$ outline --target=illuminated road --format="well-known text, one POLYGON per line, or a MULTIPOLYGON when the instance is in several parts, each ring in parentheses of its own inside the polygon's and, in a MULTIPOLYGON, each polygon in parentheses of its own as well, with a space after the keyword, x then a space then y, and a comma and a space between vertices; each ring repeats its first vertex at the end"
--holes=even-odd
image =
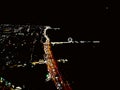
POLYGON ((44 33, 43 34, 46 39, 45 43, 43 43, 44 47, 44 51, 45 53, 44 58, 46 62, 47 67, 49 74, 48 75, 48 79, 52 79, 53 80, 55 85, 58 90, 72 90, 68 83, 69 82, 64 82, 62 77, 59 71, 58 70, 57 62, 56 61, 53 56, 51 49, 51 46, 50 39, 47 37, 46 32, 48 29, 52 29, 50 27, 46 27, 44 30, 44 33))

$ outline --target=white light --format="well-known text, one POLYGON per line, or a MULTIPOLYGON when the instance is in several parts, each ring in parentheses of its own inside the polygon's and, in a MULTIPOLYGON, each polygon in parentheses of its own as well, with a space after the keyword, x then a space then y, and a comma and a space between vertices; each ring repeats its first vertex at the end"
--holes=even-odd
POLYGON ((80 43, 85 43, 85 41, 80 41, 80 43))
POLYGON ((93 41, 93 43, 100 43, 100 41, 93 41))
POLYGON ((18 35, 24 35, 24 33, 18 33, 18 35))
POLYGON ((26 42, 23 43, 26 44, 26 42))
POLYGON ((55 30, 60 30, 60 28, 52 28, 55 30))
POLYGON ((86 42, 90 42, 92 41, 88 41, 86 42))
POLYGON ((11 83, 9 81, 8 86, 11 86, 11 83))
POLYGON ((58 60, 58 62, 61 62, 61 60, 58 60))
POLYGON ((31 68, 35 67, 33 66, 32 64, 31 68))
POLYGON ((65 63, 65 61, 62 62, 65 63))
POLYGON ((76 43, 80 43, 78 41, 74 41, 76 43))
POLYGON ((6 65, 9 65, 10 63, 10 61, 6 62, 6 65))
POLYGON ((54 77, 57 79, 58 79, 58 77, 54 77))
POLYGON ((13 43, 13 46, 15 46, 15 43, 13 43))
POLYGON ((31 37, 33 34, 34 33, 31 33, 31 37))
POLYGON ((3 49, 3 53, 5 50, 6 49, 3 49))
POLYGON ((9 59, 8 55, 7 57, 6 55, 6 59, 9 59))
POLYGON ((66 58, 65 61, 68 61, 66 58))
POLYGON ((23 88, 25 88, 25 85, 23 85, 23 88))
POLYGON ((44 61, 44 63, 47 63, 47 61, 44 61))
POLYGON ((11 57, 13 58, 15 56, 12 55, 11 57))
POLYGON ((53 69, 53 72, 55 72, 55 69, 53 69))
POLYGON ((24 63, 24 67, 25 66, 28 64, 24 63))
POLYGON ((68 42, 72 43, 73 41, 73 40, 70 36, 68 39, 68 42))
POLYGON ((28 32, 31 30, 28 28, 27 31, 28 32))
POLYGON ((13 88, 16 86, 12 85, 12 89, 13 88))
POLYGON ((21 44, 22 47, 24 44, 21 44))
POLYGON ((2 37, 5 37, 5 35, 2 35, 2 37))
POLYGON ((14 89, 16 90, 21 90, 23 89, 19 86, 14 89))

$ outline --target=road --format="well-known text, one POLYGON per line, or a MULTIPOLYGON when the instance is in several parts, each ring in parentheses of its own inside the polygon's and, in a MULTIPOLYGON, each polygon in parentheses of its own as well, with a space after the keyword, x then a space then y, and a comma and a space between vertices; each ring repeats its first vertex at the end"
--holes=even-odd
POLYGON ((48 80, 50 77, 53 81, 57 89, 58 90, 72 90, 67 81, 64 82, 63 78, 58 69, 57 61, 54 59, 51 49, 51 45, 49 37, 46 35, 46 31, 52 27, 47 27, 44 29, 44 33, 43 34, 46 39, 47 40, 43 43, 45 55, 44 54, 44 59, 45 59, 48 71, 49 75, 48 73, 48 80))

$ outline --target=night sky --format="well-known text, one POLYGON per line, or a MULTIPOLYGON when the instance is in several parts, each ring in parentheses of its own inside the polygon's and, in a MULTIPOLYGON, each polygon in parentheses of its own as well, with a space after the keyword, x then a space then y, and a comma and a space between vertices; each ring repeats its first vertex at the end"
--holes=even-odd
MULTIPOLYGON (((109 77, 108 72, 110 71, 106 64, 108 64, 107 55, 106 57, 105 41, 108 40, 108 36, 111 34, 107 34, 108 31, 105 29, 109 29, 111 24, 110 21, 111 16, 112 18, 111 9, 111 3, 113 3, 109 0, 104 0, 104 2, 92 1, 88 0, 90 1, 77 1, 71 2, 73 1, 66 2, 62 1, 42 2, 33 2, 29 4, 24 2, 16 2, 20 4, 17 4, 11 5, 6 8, 2 9, 3 14, 2 12, 0 15, 0 24, 19 24, 42 25, 46 25, 57 28, 61 28, 60 29, 59 31, 48 31, 48 34, 51 39, 51 41, 67 41, 68 37, 72 37, 73 39, 78 41, 83 40, 89 40, 93 41, 96 40, 100 41, 100 44, 72 44, 56 45, 52 47, 53 53, 55 59, 63 58, 67 58, 69 62, 62 64, 64 63, 59 63, 59 69, 63 76, 70 84, 73 89, 74 90, 83 90, 90 89, 95 90, 102 89, 106 89, 107 84, 105 84, 109 81, 109 77), (10 11, 10 13, 7 12, 10 11)), ((47 72, 47 70, 46 65, 37 65, 32 68, 31 69, 31 65, 28 65, 27 67, 21 68, 8 69, 7 67, 3 70, 1 75, 10 81, 14 84, 23 87, 24 84, 25 86, 25 90, 56 90, 54 85, 52 81, 46 83, 45 80, 45 76, 47 72)), ((35 50, 34 54, 40 57, 33 57, 36 58, 41 58, 43 53, 42 49, 42 45, 39 45, 39 41, 37 45, 36 43, 36 52, 35 50)), ((24 54, 21 60, 26 59, 27 61, 30 57, 29 53, 29 49, 25 48, 26 49, 22 48, 24 49, 18 50, 20 55, 22 56, 22 52, 28 54, 24 54), (24 58, 24 56, 25 55, 29 58, 24 58)), ((1 46, 0 49, 2 48, 1 46)))

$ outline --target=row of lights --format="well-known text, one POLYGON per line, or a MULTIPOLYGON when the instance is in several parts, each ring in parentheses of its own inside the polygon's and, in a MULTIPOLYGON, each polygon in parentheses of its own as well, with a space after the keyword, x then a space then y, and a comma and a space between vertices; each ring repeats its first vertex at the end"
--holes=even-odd
MULTIPOLYGON (((11 67, 9 68, 20 67, 24 67, 28 65, 26 63, 22 64, 17 64, 10 66, 8 66, 12 63, 11 62, 7 62, 6 65, 7 66, 11 67)), ((35 62, 31 62, 31 67, 34 67, 34 65, 39 64, 46 64, 48 62, 43 60, 43 59, 39 59, 41 60, 35 62)), ((65 63, 69 61, 66 59, 61 59, 57 60, 57 62, 60 62, 65 63)), ((17 62, 20 63, 20 62, 21 61, 17 62)))

